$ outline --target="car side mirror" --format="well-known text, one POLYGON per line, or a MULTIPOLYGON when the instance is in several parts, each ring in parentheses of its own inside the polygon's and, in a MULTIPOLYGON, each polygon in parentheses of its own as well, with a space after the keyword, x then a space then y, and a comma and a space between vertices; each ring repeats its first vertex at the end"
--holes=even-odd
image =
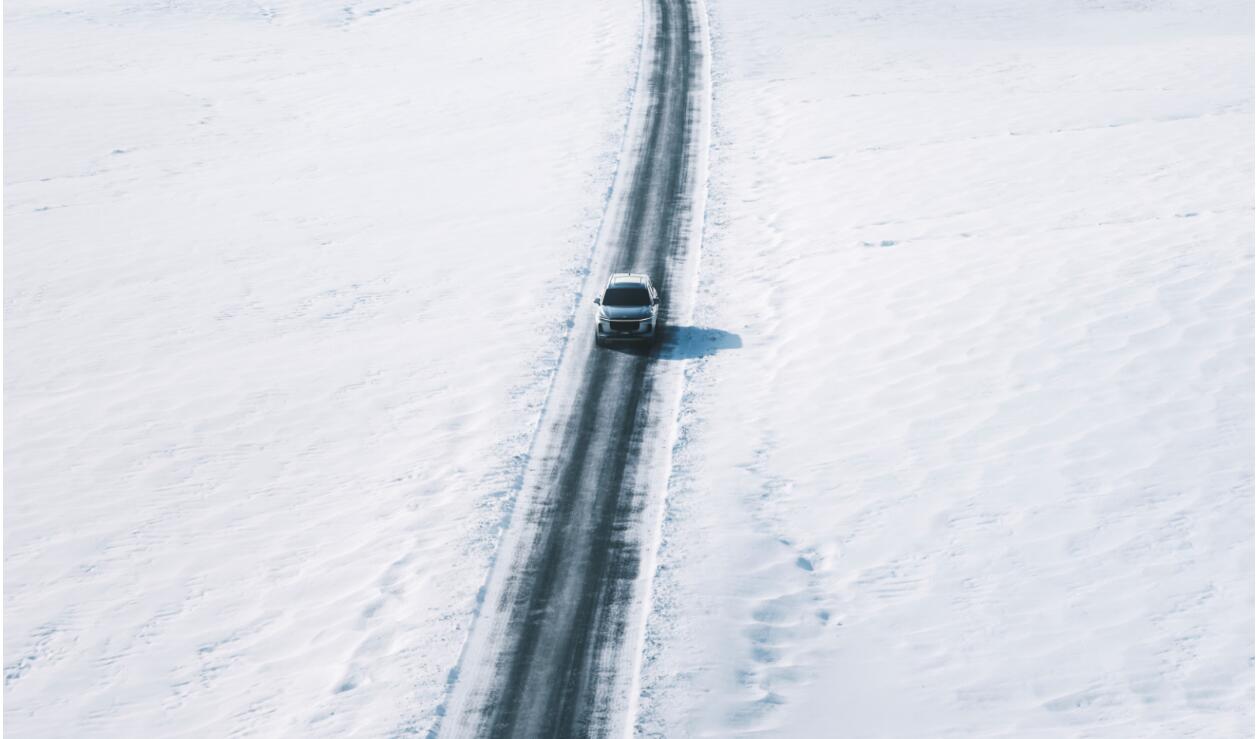
POLYGON ((594 298, 593 303, 599 305, 601 304, 601 299, 601 297, 594 298))
POLYGON ((652 299, 652 305, 658 305, 659 303, 659 298, 656 297, 652 299))

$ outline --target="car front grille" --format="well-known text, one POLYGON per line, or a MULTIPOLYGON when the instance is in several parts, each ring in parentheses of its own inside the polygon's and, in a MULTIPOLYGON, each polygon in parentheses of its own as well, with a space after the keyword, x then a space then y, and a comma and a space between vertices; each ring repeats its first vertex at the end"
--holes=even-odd
POLYGON ((639 321, 614 321, 610 321, 611 331, 627 332, 625 331, 637 331, 639 325, 639 321))

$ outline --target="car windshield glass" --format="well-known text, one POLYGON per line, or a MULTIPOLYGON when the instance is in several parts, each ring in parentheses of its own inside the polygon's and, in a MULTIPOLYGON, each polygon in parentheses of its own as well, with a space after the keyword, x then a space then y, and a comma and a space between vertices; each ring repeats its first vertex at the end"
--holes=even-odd
POLYGON ((651 304, 651 298, 648 290, 640 287, 613 287, 606 290, 603 300, 603 305, 615 307, 632 307, 647 306, 651 304))

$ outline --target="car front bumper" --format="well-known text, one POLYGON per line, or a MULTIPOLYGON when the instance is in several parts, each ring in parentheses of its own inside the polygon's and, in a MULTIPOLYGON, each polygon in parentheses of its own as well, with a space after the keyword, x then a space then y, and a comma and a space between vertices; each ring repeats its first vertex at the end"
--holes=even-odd
POLYGON ((631 321, 620 321, 598 320, 596 327, 598 338, 605 341, 612 340, 653 340, 657 327, 657 320, 631 321))

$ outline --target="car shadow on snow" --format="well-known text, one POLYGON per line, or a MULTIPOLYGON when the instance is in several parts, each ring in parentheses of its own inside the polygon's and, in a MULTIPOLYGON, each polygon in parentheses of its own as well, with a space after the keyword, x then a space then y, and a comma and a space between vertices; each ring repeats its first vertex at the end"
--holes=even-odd
POLYGON ((639 356, 651 355, 659 360, 682 360, 702 358, 727 349, 742 348, 741 338, 737 334, 719 329, 691 326, 665 326, 656 350, 634 343, 610 343, 604 349, 639 356))
POLYGON ((662 339, 656 354, 657 358, 667 360, 682 360, 706 357, 727 349, 737 349, 743 347, 740 335, 720 329, 694 326, 669 326, 664 328, 662 339))

